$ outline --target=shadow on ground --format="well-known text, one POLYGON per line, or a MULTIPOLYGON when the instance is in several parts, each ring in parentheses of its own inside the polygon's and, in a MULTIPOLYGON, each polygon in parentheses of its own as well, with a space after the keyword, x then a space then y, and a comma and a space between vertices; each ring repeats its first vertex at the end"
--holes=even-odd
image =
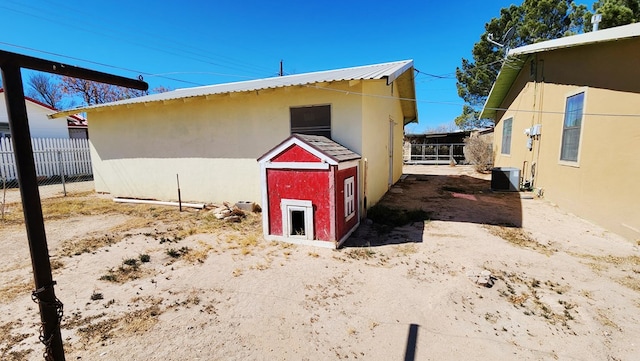
MULTIPOLYGON (((491 190, 490 181, 465 175, 441 175, 407 174, 391 188, 378 204, 383 206, 401 211, 413 211, 420 210, 425 212, 428 220, 435 221, 465 222, 512 227, 522 227, 522 219, 521 196, 519 192, 495 192, 491 190)), ((422 242, 422 238, 425 222, 413 222, 406 225, 389 230, 384 229, 369 220, 365 220, 352 236, 345 242, 345 247, 379 246, 383 245, 422 242)))

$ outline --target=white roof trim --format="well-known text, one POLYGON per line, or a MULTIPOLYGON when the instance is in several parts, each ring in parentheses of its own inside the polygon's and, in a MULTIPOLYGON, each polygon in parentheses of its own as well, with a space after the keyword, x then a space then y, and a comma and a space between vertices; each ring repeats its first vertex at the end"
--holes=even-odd
MULTIPOLYGON (((318 150, 312 147, 303 141, 295 137, 291 137, 286 141, 282 143, 261 157, 258 161, 260 163, 265 163, 265 165, 268 161, 271 165, 267 168, 274 168, 273 164, 276 164, 280 162, 271 162, 271 159, 289 148, 293 145, 297 145, 311 154, 320 159, 321 162, 327 163, 331 165, 337 165, 337 162, 318 150)), ((288 164, 290 162, 285 162, 288 164)))
POLYGON ((506 59, 494 83, 480 115, 481 118, 494 118, 497 114, 497 109, 501 104, 524 65, 528 57, 532 54, 561 49, 593 44, 640 37, 640 23, 626 25, 582 34, 565 37, 520 47, 510 50, 506 59))
POLYGON ((513 49, 509 51, 508 55, 513 56, 529 54, 557 49, 590 44, 600 42, 604 42, 640 36, 640 23, 635 23, 627 25, 606 29, 556 39, 533 44, 513 49))
POLYGON ((118 101, 67 110, 54 114, 54 118, 67 114, 134 104, 143 104, 195 97, 241 92, 257 91, 267 89, 309 85, 318 83, 339 81, 385 79, 389 84, 405 72, 413 68, 413 59, 401 61, 338 69, 253 80, 180 89, 163 93, 155 94, 118 101))

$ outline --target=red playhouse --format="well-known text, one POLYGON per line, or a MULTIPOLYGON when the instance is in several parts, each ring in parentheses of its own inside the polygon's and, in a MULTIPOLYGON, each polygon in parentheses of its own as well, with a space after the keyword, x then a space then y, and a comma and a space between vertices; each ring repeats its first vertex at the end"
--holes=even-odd
POLYGON ((333 248, 339 247, 359 225, 359 218, 358 180, 360 155, 323 136, 294 134, 258 159, 261 169, 263 228, 265 239, 285 241, 293 243, 333 248))

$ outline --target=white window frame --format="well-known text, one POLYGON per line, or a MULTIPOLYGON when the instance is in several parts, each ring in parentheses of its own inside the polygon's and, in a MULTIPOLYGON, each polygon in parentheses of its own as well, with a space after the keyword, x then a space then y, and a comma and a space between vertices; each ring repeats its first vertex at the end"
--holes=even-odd
POLYGON ((586 113, 587 99, 588 96, 586 87, 582 87, 565 95, 564 111, 562 119, 562 125, 560 128, 560 140, 558 156, 558 164, 574 167, 579 167, 580 161, 580 157, 582 146, 583 135, 585 124, 585 119, 584 114, 586 113), (583 95, 582 112, 580 120, 580 128, 579 135, 577 152, 575 160, 562 159, 562 152, 564 143, 565 125, 566 115, 567 109, 567 103, 568 99, 582 93, 583 95))
POLYGON ((351 176, 344 180, 344 209, 345 221, 348 221, 355 216, 355 196, 354 192, 355 188, 355 177, 351 176))
POLYGON ((303 200, 281 199, 282 224, 283 236, 287 238, 291 238, 313 240, 314 235, 313 212, 312 202, 307 200, 303 200), (292 220, 292 211, 300 211, 304 212, 305 230, 305 235, 295 235, 291 233, 293 227, 292 220))

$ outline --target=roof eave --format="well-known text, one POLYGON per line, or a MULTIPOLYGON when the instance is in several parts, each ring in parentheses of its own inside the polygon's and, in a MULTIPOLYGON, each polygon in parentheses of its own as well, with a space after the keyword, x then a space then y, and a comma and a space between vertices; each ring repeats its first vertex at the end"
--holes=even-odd
POLYGON ((522 68, 530 56, 540 53, 605 42, 634 38, 640 36, 640 23, 626 25, 593 32, 580 34, 541 42, 520 47, 509 51, 507 59, 503 65, 494 83, 479 118, 490 118, 494 120, 501 105, 522 68))
POLYGON ((485 119, 489 118, 495 120, 497 113, 510 90, 515 80, 522 69, 528 58, 528 55, 521 55, 519 56, 509 56, 505 61, 491 89, 480 114, 480 119, 485 119))
POLYGON ((413 68, 414 64, 412 60, 409 60, 401 67, 387 77, 387 85, 391 84, 394 81, 399 77, 405 72, 408 70, 413 68))

